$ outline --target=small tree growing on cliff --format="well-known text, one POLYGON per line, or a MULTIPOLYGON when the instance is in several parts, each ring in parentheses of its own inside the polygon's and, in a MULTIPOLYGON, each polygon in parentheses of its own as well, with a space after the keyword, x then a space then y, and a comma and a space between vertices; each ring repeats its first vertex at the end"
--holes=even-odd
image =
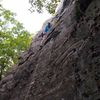
POLYGON ((8 70, 11 66, 17 62, 17 59, 20 52, 25 51, 28 47, 30 43, 31 39, 31 36, 29 32, 25 30, 21 23, 19 23, 16 19, 15 21, 14 15, 15 17, 14 13, 13 13, 8 10, 7 10, 0 6, 0 79, 1 79, 5 72, 8 71, 8 70))

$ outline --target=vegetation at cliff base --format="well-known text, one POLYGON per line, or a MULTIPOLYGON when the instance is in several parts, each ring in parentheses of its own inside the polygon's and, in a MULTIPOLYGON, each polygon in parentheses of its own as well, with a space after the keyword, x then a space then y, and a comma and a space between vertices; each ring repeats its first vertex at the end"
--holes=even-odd
POLYGON ((1 6, 0 7, 0 80, 3 77, 7 70, 8 71, 18 60, 18 55, 22 52, 26 50, 28 48, 31 41, 31 34, 27 31, 25 29, 22 24, 15 19, 15 14, 10 11, 5 9, 1 6))

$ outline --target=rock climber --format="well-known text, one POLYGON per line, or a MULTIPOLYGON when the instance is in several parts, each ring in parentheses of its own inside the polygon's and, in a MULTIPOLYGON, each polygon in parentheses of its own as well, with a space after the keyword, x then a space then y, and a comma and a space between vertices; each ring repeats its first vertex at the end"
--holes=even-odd
POLYGON ((51 23, 49 21, 45 28, 44 33, 45 34, 48 32, 51 27, 51 23))
POLYGON ((39 37, 42 37, 47 34, 51 27, 51 23, 49 22, 48 21, 47 25, 46 25, 44 30, 39 37))

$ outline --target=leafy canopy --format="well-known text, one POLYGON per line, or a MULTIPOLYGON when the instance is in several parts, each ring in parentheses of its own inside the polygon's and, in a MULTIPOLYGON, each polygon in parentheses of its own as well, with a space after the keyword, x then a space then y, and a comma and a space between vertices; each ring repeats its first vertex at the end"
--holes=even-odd
POLYGON ((31 36, 29 32, 25 30, 21 23, 20 23, 14 18, 15 16, 15 14, 8 10, 7 10, 0 6, 0 79, 3 76, 6 71, 8 71, 9 68, 18 61, 18 55, 22 52, 26 50, 28 48, 31 41, 31 36))
POLYGON ((36 10, 36 11, 41 13, 43 10, 45 8, 49 13, 54 14, 55 13, 55 10, 57 6, 59 1, 60 2, 60 0, 29 0, 29 2, 31 4, 32 8, 30 9, 32 11, 36 10), (32 9, 32 10, 31 9, 32 9))

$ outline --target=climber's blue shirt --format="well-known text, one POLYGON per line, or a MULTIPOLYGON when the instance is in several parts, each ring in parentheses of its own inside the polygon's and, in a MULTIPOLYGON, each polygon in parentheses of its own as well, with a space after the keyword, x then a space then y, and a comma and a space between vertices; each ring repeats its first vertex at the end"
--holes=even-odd
POLYGON ((48 24, 45 28, 44 32, 46 32, 46 34, 49 30, 48 24))

